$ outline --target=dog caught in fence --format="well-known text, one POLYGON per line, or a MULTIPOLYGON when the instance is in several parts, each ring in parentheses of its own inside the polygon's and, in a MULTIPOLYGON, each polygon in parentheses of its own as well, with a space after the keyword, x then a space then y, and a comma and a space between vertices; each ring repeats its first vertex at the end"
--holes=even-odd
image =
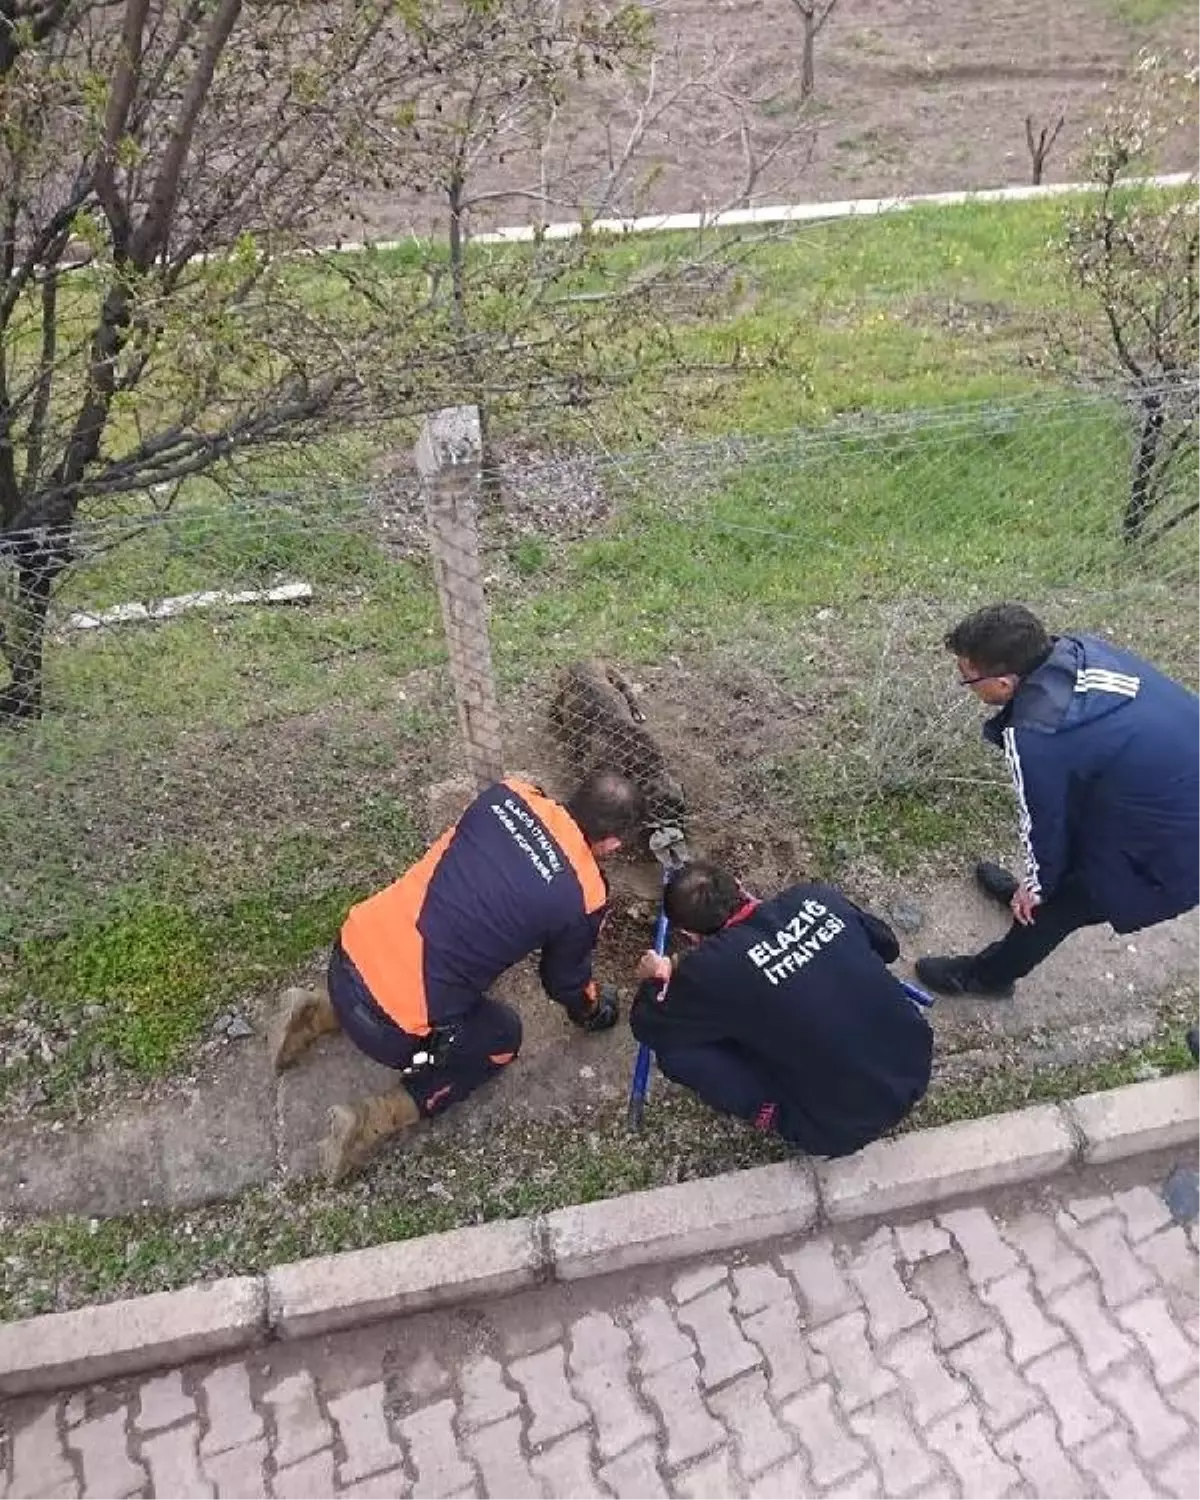
POLYGON ((594 658, 571 663, 563 670, 551 708, 551 723, 556 737, 576 772, 584 774, 605 766, 619 771, 638 784, 647 800, 647 826, 682 823, 686 815, 686 801, 681 785, 668 769, 664 755, 644 723, 645 717, 626 678, 615 667, 594 658))

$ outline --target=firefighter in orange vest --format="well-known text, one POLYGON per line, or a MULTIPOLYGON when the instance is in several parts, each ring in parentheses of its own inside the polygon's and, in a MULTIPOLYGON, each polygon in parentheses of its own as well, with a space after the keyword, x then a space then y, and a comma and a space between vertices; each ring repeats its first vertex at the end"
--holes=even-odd
POLYGON ((639 830, 645 813, 642 793, 632 781, 609 769, 590 775, 563 805, 530 784, 512 778, 487 788, 414 867, 394 883, 350 910, 329 960, 326 992, 293 989, 285 995, 270 1038, 274 1066, 281 1071, 321 1034, 342 1029, 363 1053, 402 1075, 400 1086, 355 1108, 334 1106, 321 1150, 322 1167, 332 1182, 359 1166, 379 1142, 462 1099, 517 1057, 523 1032, 517 1011, 486 993, 503 971, 540 949, 539 975, 545 992, 585 1031, 607 1030, 619 1019, 615 990, 598 991, 592 977, 592 955, 607 909, 608 887, 599 863, 639 830))

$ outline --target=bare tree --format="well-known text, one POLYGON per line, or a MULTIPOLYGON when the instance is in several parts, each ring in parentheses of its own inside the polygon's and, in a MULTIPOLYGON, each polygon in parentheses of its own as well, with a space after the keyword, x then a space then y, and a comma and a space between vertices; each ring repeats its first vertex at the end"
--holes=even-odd
POLYGON ((1025 115, 1025 135, 1031 161, 1031 182, 1036 186, 1042 183, 1046 161, 1058 137, 1065 122, 1065 110, 1060 108, 1053 119, 1043 126, 1035 133, 1033 115, 1025 115))
POLYGON ((367 1, 345 6, 278 0, 9 0, 0 5, 0 561, 14 605, 0 639, 9 679, 0 689, 0 718, 35 718, 41 712, 43 639, 51 592, 80 549, 81 522, 104 517, 131 495, 168 506, 182 481, 267 445, 306 444, 349 423, 380 422, 469 398, 485 403, 568 404, 629 384, 631 372, 681 367, 674 320, 682 298, 698 307, 734 251, 711 235, 672 249, 655 264, 615 266, 595 237, 525 249, 468 247, 468 218, 489 191, 479 174, 485 157, 502 173, 508 143, 544 141, 546 122, 588 71, 630 67, 645 55, 644 23, 633 6, 566 21, 556 5, 486 0, 367 1), (346 220, 369 191, 389 182, 424 183, 442 198, 450 247, 431 250, 423 274, 399 274, 385 257, 320 252, 312 226, 346 220))
POLYGON ((1197 73, 1159 57, 1143 55, 1127 84, 1117 92, 1099 124, 1089 134, 1084 165, 1099 191, 1068 211, 1062 245, 1069 277, 1084 297, 1079 312, 1060 315, 1054 327, 1053 352, 1057 362, 1090 380, 1124 386, 1137 419, 1138 438, 1121 524, 1127 543, 1153 543, 1197 511, 1194 477, 1198 435, 1197 340, 1200 328, 1196 183, 1184 192, 1130 188, 1127 178, 1152 169, 1163 142, 1180 129, 1194 129, 1197 73))
POLYGON ((812 95, 815 87, 815 49, 816 39, 836 9, 839 0, 791 0, 801 17, 803 30, 800 97, 802 102, 812 95))

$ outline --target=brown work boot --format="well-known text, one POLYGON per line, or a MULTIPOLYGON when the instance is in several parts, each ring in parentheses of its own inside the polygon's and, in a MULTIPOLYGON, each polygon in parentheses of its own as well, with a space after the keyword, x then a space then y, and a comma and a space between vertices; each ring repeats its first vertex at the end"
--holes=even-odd
POLYGON ((362 1166, 381 1142, 416 1124, 422 1118, 417 1104, 403 1087, 399 1086, 393 1092, 368 1099, 356 1108, 337 1104, 328 1111, 328 1132, 320 1146, 321 1167, 328 1182, 335 1183, 362 1166))
POLYGON ((325 989, 307 988, 290 988, 284 994, 270 1030, 269 1045, 272 1065, 276 1074, 290 1066, 302 1052, 320 1036, 339 1030, 340 1024, 325 989))

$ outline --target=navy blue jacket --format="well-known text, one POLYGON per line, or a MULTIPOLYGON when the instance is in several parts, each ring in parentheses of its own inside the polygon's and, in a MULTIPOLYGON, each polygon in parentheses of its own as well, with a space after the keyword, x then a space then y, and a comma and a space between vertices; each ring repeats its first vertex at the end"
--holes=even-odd
POLYGON ((683 955, 661 1002, 653 984, 641 985, 629 1020, 636 1037, 659 1053, 674 1047, 732 1044, 758 1062, 775 1083, 791 1117, 801 1121, 795 1142, 812 1154, 835 1156, 854 1152, 896 1124, 926 1092, 932 1063, 932 1029, 886 966, 900 955, 890 927, 861 910, 830 885, 799 884, 766 901, 683 955))
POLYGON ((984 725, 985 738, 1003 748, 1015 787, 1029 887, 1045 902, 1067 878, 1081 887, 1116 932, 1128 933, 1187 911, 1200 901, 1200 807, 1200 706, 1195 695, 1135 655, 1092 637, 1057 637, 1048 660, 1022 680, 1011 702, 984 725))
POLYGON ((545 991, 578 1019, 595 1001, 591 956, 606 912, 608 888, 584 835, 564 808, 527 783, 511 779, 486 789, 418 863, 392 885, 351 909, 341 932, 341 943, 376 1003, 402 1029, 417 1036, 470 1010, 504 970, 540 948, 539 974, 545 991))

